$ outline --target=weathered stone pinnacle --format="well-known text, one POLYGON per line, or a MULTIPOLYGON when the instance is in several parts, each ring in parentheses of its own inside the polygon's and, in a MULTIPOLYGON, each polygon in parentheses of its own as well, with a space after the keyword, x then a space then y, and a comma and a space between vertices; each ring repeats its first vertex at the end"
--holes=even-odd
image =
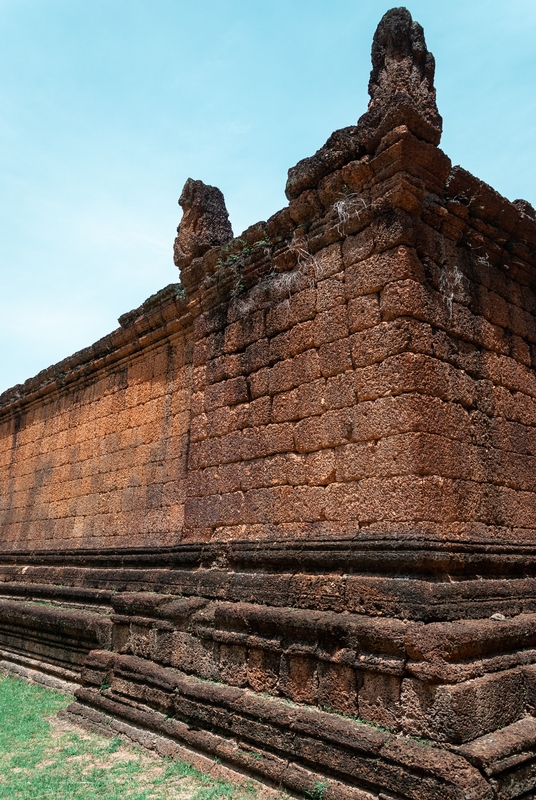
POLYGON ((201 255, 214 246, 225 244, 233 238, 233 232, 230 224, 223 194, 218 188, 204 184, 201 180, 195 180, 188 178, 181 193, 179 204, 183 210, 183 216, 177 230, 177 236, 174 243, 174 262, 179 269, 190 263, 192 259, 201 255))
POLYGON ((305 190, 315 188, 323 177, 352 160, 362 157, 366 153, 374 153, 384 135, 399 125, 406 125, 416 137, 436 145, 440 142, 443 121, 437 110, 434 83, 435 61, 433 56, 427 49, 422 27, 414 21, 406 8, 400 7, 392 9, 385 14, 378 25, 372 44, 372 69, 369 82, 370 103, 367 111, 359 120, 357 125, 334 132, 324 146, 314 155, 304 159, 289 170, 286 193, 289 200, 296 198, 305 190))
POLYGON ((404 124, 418 137, 435 145, 439 144, 442 128, 442 120, 437 109, 434 83, 435 59, 426 46, 423 28, 414 21, 406 8, 392 8, 384 15, 377 28, 372 45, 372 68, 369 84, 370 103, 367 111, 358 121, 358 129, 361 140, 369 152, 374 152, 383 136, 394 127, 404 124))

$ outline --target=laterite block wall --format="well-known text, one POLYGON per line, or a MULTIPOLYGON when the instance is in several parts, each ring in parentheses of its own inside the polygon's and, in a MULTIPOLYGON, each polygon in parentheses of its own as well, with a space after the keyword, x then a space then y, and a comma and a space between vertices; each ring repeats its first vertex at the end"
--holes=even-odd
POLYGON ((126 333, 120 329, 102 342, 38 376, 22 398, 17 398, 17 390, 7 393, 8 403, 1 417, 0 462, 0 521, 3 550, 60 549, 172 543, 178 539, 183 522, 187 450, 190 418, 191 368, 187 360, 191 351, 182 330, 153 343, 148 335, 146 346, 126 341, 126 333))
POLYGON ((420 27, 403 8, 386 13, 373 40, 369 108, 356 125, 335 132, 320 150, 288 171, 288 206, 234 238, 220 190, 188 178, 179 201, 184 211, 173 252, 182 278, 119 319, 121 327, 99 342, 0 396, 0 669, 76 691, 67 715, 87 726, 127 736, 168 756, 220 760, 228 767, 309 796, 332 800, 534 800, 536 772, 536 210, 525 200, 509 201, 459 167, 440 150, 441 120, 435 103, 434 64, 420 27))

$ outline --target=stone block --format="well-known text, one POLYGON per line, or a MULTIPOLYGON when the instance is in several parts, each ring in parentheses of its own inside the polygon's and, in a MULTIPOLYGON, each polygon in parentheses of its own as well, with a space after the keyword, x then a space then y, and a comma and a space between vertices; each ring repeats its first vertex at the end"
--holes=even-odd
POLYGON ((525 701, 522 670, 516 669, 493 674, 455 685, 430 685, 414 679, 405 679, 402 684, 401 702, 404 710, 402 724, 405 731, 414 735, 441 741, 460 743, 466 742, 510 724, 524 715, 525 701))

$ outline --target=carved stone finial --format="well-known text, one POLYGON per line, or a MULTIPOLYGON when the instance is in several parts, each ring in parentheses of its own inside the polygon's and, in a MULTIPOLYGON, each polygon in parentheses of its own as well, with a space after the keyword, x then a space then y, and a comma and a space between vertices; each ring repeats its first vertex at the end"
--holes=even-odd
POLYGON ((177 235, 174 245, 174 262, 179 269, 190 263, 192 259, 201 255, 214 246, 225 244, 233 238, 233 232, 230 224, 223 194, 218 188, 204 184, 201 180, 195 180, 188 178, 185 184, 178 203, 183 208, 183 216, 177 230, 177 235))
POLYGON ((435 62, 433 55, 427 50, 423 29, 419 24, 413 21, 410 13, 405 7, 391 9, 384 15, 377 28, 372 45, 372 68, 369 84, 370 103, 367 111, 358 121, 358 128, 361 139, 369 152, 374 152, 383 136, 390 130, 402 124, 406 125, 417 137, 435 145, 439 144, 442 130, 442 119, 437 110, 434 82, 435 62))

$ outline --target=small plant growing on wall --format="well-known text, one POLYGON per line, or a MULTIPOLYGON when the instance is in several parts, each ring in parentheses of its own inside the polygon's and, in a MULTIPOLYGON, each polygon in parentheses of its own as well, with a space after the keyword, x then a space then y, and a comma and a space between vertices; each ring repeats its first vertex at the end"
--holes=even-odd
POLYGON ((328 786, 328 782, 318 782, 318 781, 314 783, 312 790, 306 792, 306 797, 312 800, 323 800, 325 792, 328 786))

